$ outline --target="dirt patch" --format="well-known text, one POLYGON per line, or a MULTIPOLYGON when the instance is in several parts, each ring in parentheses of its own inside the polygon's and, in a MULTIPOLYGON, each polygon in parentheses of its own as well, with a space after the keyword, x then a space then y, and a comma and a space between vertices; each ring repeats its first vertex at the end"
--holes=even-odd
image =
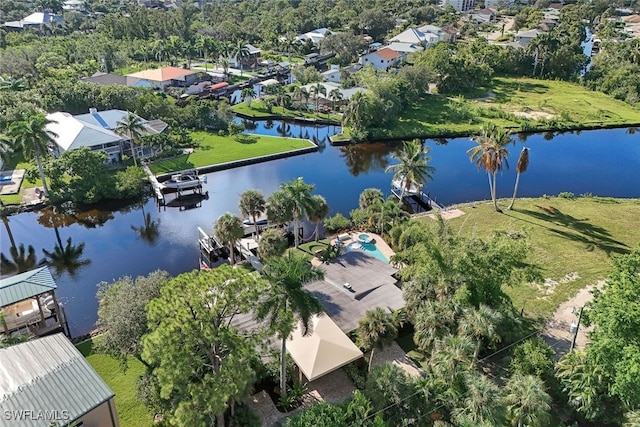
POLYGON ((517 116, 528 118, 536 120, 543 119, 550 119, 554 118, 554 115, 552 114, 540 111, 530 111, 526 112, 522 111, 516 111, 512 113, 517 116))
POLYGON ((580 277, 577 272, 573 272, 566 275, 562 278, 558 280, 556 280, 549 278, 545 278, 543 283, 539 284, 536 284, 538 291, 544 295, 536 299, 547 299, 549 295, 553 294, 553 293, 558 285, 574 281, 580 277))
POLYGON ((473 101, 482 102, 490 101, 491 100, 496 98, 496 94, 492 91, 489 91, 485 97, 473 99, 473 101))

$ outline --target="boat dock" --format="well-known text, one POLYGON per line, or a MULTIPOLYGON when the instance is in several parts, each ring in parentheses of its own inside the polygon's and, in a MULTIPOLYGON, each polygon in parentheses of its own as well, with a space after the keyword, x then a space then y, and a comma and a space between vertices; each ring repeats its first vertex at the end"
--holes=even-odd
POLYGON ((202 200, 208 199, 208 192, 203 192, 203 183, 207 182, 206 176, 203 178, 199 178, 197 170, 189 170, 177 172, 166 181, 161 182, 152 172, 146 164, 142 164, 142 168, 147 175, 155 197, 159 207, 178 207, 182 210, 200 207, 202 200), (171 200, 167 200, 168 194, 176 194, 171 200), (181 179, 184 177, 189 177, 189 179, 181 179))
POLYGON ((392 181, 391 191, 408 209, 411 214, 418 214, 436 210, 440 211, 444 208, 431 198, 429 194, 422 191, 422 187, 411 184, 408 188, 404 185, 396 180, 392 181))

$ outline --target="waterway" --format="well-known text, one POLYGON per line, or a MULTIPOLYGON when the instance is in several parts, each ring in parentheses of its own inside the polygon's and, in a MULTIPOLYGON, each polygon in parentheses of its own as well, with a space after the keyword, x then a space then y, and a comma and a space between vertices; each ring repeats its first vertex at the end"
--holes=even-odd
MULTIPOLYGON (((56 230, 62 242, 71 237, 74 245, 85 243, 83 258, 91 263, 78 269, 73 277, 66 272, 56 276, 59 296, 65 305, 72 332, 75 336, 92 330, 97 317, 96 288, 101 281, 109 282, 124 276, 136 277, 161 268, 175 275, 198 267, 197 226, 211 232, 213 222, 224 212, 238 213, 239 194, 249 189, 260 189, 266 196, 278 189, 281 183, 300 177, 316 186, 315 193, 326 197, 332 213, 341 212, 346 215, 357 206, 359 193, 365 188, 378 187, 388 195, 391 175, 384 172, 385 167, 394 161, 389 157, 399 144, 378 144, 335 147, 329 145, 327 137, 340 129, 333 126, 305 126, 274 121, 247 123, 247 129, 252 132, 308 138, 317 142, 321 148, 318 152, 209 174, 206 189, 210 197, 196 209, 158 208, 154 200, 118 209, 97 209, 84 213, 54 214, 47 211, 20 214, 10 217, 7 224, 17 244, 33 245, 40 259, 43 249, 51 251, 57 242, 56 230)), ((514 167, 522 147, 530 148, 530 168, 521 176, 519 195, 525 197, 569 191, 577 195, 589 193, 595 195, 627 198, 640 196, 640 134, 626 129, 613 129, 560 134, 536 134, 515 141, 509 148, 511 169, 498 175, 498 197, 510 197, 515 177, 514 167)), ((457 138, 446 141, 427 140, 435 172, 426 189, 441 204, 447 206, 469 201, 489 199, 487 175, 469 162, 466 151, 475 144, 467 138, 457 138)), ((0 226, 0 250, 8 255, 10 244, 7 229, 0 226)))

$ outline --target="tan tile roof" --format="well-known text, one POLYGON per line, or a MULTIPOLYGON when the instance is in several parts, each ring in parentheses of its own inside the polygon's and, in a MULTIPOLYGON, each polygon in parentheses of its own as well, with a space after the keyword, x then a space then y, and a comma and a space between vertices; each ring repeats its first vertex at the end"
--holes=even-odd
POLYGON ((135 73, 127 75, 130 77, 134 77, 143 79, 148 80, 161 82, 176 79, 183 77, 187 75, 196 74, 193 71, 186 69, 175 67, 165 67, 161 68, 145 70, 135 73))
POLYGON ((400 54, 387 47, 384 48, 380 49, 376 52, 380 57, 381 57, 386 60, 391 60, 400 57, 400 54))

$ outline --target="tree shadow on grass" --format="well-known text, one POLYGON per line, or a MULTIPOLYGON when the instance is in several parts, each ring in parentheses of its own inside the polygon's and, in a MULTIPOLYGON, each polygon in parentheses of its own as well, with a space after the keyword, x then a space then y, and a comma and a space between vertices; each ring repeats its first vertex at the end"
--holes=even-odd
POLYGON ((540 210, 517 210, 521 213, 541 221, 547 222, 557 226, 566 228, 545 227, 550 231, 567 239, 573 240, 584 244, 586 250, 591 251, 596 248, 605 251, 610 257, 612 254, 622 254, 628 252, 628 246, 624 243, 612 238, 610 233, 605 228, 591 224, 588 218, 580 219, 562 212, 556 208, 551 206, 535 206, 540 210))
POLYGON ((234 135, 234 139, 238 142, 242 144, 254 144, 258 142, 258 137, 254 135, 244 134, 245 133, 241 134, 234 135))
POLYGON ((498 101, 502 102, 514 97, 517 92, 543 94, 549 92, 549 87, 543 84, 537 83, 519 81, 511 82, 496 81, 492 89, 495 94, 498 101))

